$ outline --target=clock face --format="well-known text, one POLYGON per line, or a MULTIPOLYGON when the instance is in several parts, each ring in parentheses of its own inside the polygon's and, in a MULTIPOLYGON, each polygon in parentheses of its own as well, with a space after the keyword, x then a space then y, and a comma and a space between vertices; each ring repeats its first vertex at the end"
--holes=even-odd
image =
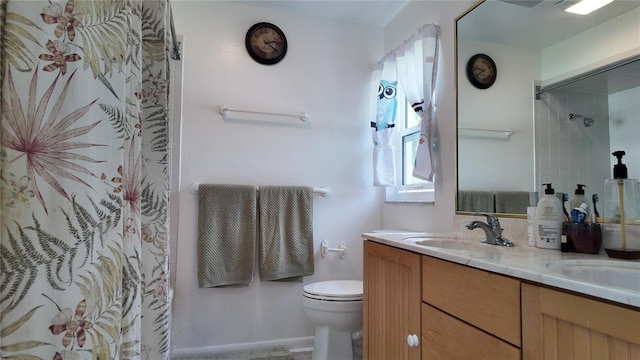
POLYGON ((466 71, 469 81, 476 87, 482 89, 486 89, 493 85, 497 77, 497 68, 495 62, 488 56, 484 54, 476 54, 468 61, 466 71))
POLYGON ((263 22, 253 25, 248 31, 246 35, 245 42, 249 55, 256 61, 262 64, 270 65, 275 64, 284 58, 287 50, 287 41, 283 32, 276 26, 272 24, 263 22))

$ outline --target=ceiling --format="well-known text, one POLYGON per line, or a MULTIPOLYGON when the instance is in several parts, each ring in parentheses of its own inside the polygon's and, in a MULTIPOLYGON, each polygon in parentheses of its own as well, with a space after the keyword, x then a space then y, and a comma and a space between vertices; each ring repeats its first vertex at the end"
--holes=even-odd
POLYGON ((383 27, 411 1, 409 0, 326 0, 232 0, 255 6, 269 8, 275 10, 315 17, 337 20, 360 24, 369 25, 377 27, 383 27))
POLYGON ((501 1, 489 0, 483 3, 472 11, 473 16, 466 15, 457 22, 458 31, 467 34, 473 34, 468 39, 478 41, 484 41, 539 50, 543 49, 632 10, 640 6, 640 1, 634 0, 618 0, 588 15, 577 15, 563 11, 577 1, 567 0, 505 0, 501 1))
MULTIPOLYGON (((640 0, 617 0, 591 14, 583 16, 565 12, 564 9, 576 2, 568 0, 487 0, 457 21, 458 36, 463 36, 467 40, 496 43, 535 50, 541 50, 621 15, 640 7, 640 0)), ((615 64, 604 69, 598 69, 579 78, 552 85, 547 88, 555 88, 562 85, 562 89, 585 93, 610 94, 640 86, 640 59, 635 61, 615 64)))

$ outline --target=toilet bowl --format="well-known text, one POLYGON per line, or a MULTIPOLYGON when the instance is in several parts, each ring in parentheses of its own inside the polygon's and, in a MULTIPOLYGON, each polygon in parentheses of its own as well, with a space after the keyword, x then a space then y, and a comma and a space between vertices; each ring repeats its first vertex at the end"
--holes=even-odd
POLYGON ((303 287, 303 305, 306 316, 310 319, 315 328, 315 336, 312 360, 353 360, 352 333, 362 329, 362 298, 363 290, 362 281, 350 280, 334 280, 312 283, 303 287))

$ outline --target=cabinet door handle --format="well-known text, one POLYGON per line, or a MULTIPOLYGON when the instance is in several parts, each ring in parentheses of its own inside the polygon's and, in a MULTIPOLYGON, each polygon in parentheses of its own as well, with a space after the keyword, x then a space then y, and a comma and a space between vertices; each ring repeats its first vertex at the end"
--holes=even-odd
POLYGON ((419 344, 419 339, 416 334, 411 334, 407 336, 407 342, 410 348, 411 347, 417 347, 419 344))

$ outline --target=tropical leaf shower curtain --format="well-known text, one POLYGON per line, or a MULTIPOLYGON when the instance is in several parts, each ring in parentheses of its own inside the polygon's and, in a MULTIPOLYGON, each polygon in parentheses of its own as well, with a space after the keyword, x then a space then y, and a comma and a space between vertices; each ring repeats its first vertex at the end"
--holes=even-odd
POLYGON ((8 359, 169 359, 170 298, 168 284, 168 211, 169 163, 168 88, 169 6, 166 1, 114 0, 105 1, 77 0, 0 0, 1 59, 0 128, 0 232, 0 357, 8 359))

